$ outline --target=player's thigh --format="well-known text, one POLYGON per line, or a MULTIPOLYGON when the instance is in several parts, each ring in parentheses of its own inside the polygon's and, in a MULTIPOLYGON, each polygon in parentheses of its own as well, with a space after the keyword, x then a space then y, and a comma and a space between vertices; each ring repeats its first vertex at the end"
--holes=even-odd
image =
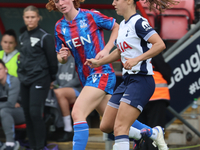
POLYGON ((69 87, 65 87, 63 88, 59 88, 54 90, 55 93, 59 101, 60 98, 63 98, 67 99, 70 104, 74 103, 76 99, 76 94, 74 89, 69 87))
POLYGON ((115 122, 114 128, 115 136, 118 135, 122 135, 127 134, 128 136, 129 129, 130 127, 133 123, 138 117, 140 114, 140 110, 124 102, 121 102, 119 107, 115 122))
POLYGON ((25 119, 24 112, 22 107, 20 107, 12 109, 12 113, 15 124, 21 124, 25 123, 25 119))
POLYGON ((73 107, 72 114, 73 120, 76 121, 83 121, 83 119, 87 119, 86 118, 93 110, 97 108, 97 107, 103 99, 104 98, 106 94, 103 90, 93 87, 89 86, 85 86, 82 90, 75 103, 73 107))

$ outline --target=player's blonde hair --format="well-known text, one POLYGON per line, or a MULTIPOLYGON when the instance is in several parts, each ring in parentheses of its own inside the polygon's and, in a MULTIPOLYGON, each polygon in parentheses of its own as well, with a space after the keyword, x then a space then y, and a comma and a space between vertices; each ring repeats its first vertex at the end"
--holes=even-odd
MULTIPOLYGON (((46 5, 47 10, 51 11, 54 10, 58 10, 55 5, 55 4, 53 0, 49 0, 49 1, 46 5)), ((75 8, 79 8, 80 7, 80 3, 86 1, 84 0, 74 0, 73 3, 75 8)))
POLYGON ((38 8, 32 5, 27 6, 23 11, 23 14, 28 11, 32 11, 36 12, 40 19, 41 20, 42 20, 42 16, 40 16, 38 8))

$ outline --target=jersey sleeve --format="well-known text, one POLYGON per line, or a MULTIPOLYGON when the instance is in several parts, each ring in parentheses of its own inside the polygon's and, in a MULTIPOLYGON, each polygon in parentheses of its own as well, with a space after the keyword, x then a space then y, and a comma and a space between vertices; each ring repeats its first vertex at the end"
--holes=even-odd
POLYGON ((146 41, 154 34, 157 32, 149 25, 148 21, 141 18, 141 19, 138 20, 135 25, 136 35, 137 33, 138 37, 140 37, 146 41))
POLYGON ((112 30, 112 29, 114 25, 116 20, 114 18, 110 17, 107 16, 103 14, 98 11, 93 9, 92 11, 91 9, 91 13, 98 27, 108 30, 112 30))

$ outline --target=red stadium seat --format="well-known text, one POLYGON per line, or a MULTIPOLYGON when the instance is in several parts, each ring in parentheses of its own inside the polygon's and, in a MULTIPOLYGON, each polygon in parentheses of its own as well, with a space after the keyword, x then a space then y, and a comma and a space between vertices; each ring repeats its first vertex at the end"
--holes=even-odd
POLYGON ((179 3, 179 4, 172 6, 172 8, 166 10, 159 15, 160 16, 161 24, 160 31, 160 35, 163 40, 178 40, 184 36, 190 28, 190 24, 192 24, 194 20, 194 0, 180 0, 179 3))
MULTIPOLYGON (((26 124, 24 123, 25 124, 15 125, 15 140, 22 141, 24 141, 25 140, 27 136, 26 131, 26 124)), ((20 143, 21 145, 21 142, 20 143)))
POLYGON ((181 14, 187 15, 189 18, 189 23, 192 24, 195 18, 195 4, 194 0, 179 0, 179 4, 172 6, 172 8, 170 9, 175 10, 179 10, 179 12, 176 11, 176 13, 181 14))
POLYGON ((15 125, 15 129, 26 129, 26 124, 21 124, 19 125, 15 125))
MULTIPOLYGON (((26 129, 26 124, 24 123, 25 124, 15 125, 15 129, 26 129)), ((1 128, 1 123, 0 126, 1 128)))
POLYGON ((161 18, 161 22, 160 35, 163 40, 178 40, 184 36, 188 31, 188 20, 186 16, 184 15, 163 15, 161 18))

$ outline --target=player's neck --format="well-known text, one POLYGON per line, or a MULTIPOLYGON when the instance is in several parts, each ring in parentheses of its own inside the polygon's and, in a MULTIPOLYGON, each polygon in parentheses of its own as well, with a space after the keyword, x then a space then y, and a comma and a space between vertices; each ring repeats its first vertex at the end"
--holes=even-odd
POLYGON ((77 15, 79 11, 77 10, 79 9, 72 8, 68 13, 64 14, 66 20, 68 21, 72 21, 77 15))
POLYGON ((129 20, 129 18, 135 14, 136 14, 136 11, 134 10, 130 11, 127 11, 126 14, 125 12, 123 16, 125 20, 125 21, 129 20))

